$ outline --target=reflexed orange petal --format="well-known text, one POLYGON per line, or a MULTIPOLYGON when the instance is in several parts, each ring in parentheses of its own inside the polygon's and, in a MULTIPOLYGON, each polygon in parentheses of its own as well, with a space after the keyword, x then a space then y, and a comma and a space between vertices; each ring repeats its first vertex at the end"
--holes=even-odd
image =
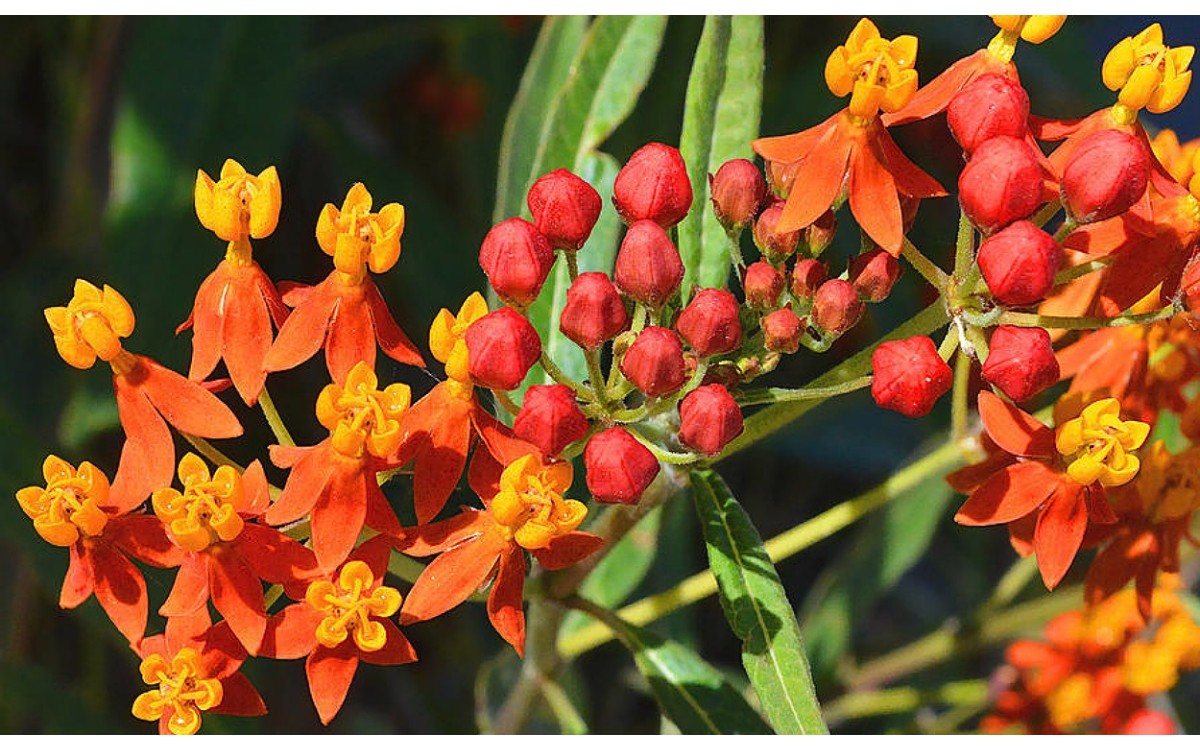
POLYGON ((827 131, 808 157, 800 164, 793 183, 797 187, 790 193, 776 228, 778 232, 790 232, 808 226, 828 210, 842 189, 854 141, 845 134, 844 128, 835 126, 827 131))
POLYGON ((366 515, 366 481, 374 482, 373 473, 369 478, 360 470, 340 460, 330 475, 330 481, 312 510, 312 542, 320 567, 324 570, 330 570, 344 562, 357 541, 364 524, 366 515))
POLYGON ((886 130, 878 129, 871 138, 877 151, 876 156, 892 176, 899 192, 914 198, 927 198, 947 196, 946 190, 935 180, 904 155, 886 130))
POLYGON ((500 480, 505 467, 500 464, 487 450, 481 447, 475 450, 468 468, 468 483, 472 491, 484 501, 485 506, 490 508, 492 499, 500 492, 500 480))
POLYGON ((120 421, 127 438, 122 450, 117 471, 109 494, 109 505, 120 512, 127 512, 138 506, 154 491, 171 485, 175 474, 174 442, 167 424, 140 388, 119 376, 115 376, 114 385, 120 421))
POLYGON ((499 558, 511 545, 498 534, 489 531, 443 553, 430 563, 415 583, 404 600, 400 614, 401 625, 431 619, 464 602, 490 578, 499 558))
POLYGON ((242 427, 230 409, 209 391, 195 383, 147 358, 141 357, 140 362, 147 375, 140 386, 150 401, 168 422, 183 432, 207 438, 230 438, 242 435, 242 427))
MULTIPOLYGON (((331 318, 338 303, 336 288, 332 285, 337 282, 331 277, 316 286, 303 290, 303 301, 295 307, 279 331, 263 363, 268 372, 289 370, 308 360, 324 345, 331 318)), ((290 301, 289 294, 284 294, 284 301, 290 301)))
POLYGON ((1054 430, 1013 405, 1009 404, 990 392, 981 391, 978 398, 978 408, 981 419, 988 434, 1000 448, 1014 455, 1025 457, 1052 456, 1056 454, 1054 430))
POLYGON ((990 525, 1014 521, 1032 512, 1049 497, 1060 480, 1059 476, 1042 464, 1035 462, 1021 462, 1004 467, 975 490, 955 515, 955 521, 963 525, 972 526, 990 525))
POLYGON ((189 553, 177 571, 172 589, 168 597, 158 610, 160 615, 170 618, 176 618, 194 613, 202 609, 209 599, 209 587, 208 556, 189 553))
POLYGON ((411 432, 422 431, 425 436, 417 450, 414 468, 414 504, 418 523, 428 522, 440 512, 462 475, 471 439, 471 402, 452 396, 443 382, 411 408, 404 418, 404 429, 411 432))
POLYGON ((448 519, 424 525, 404 529, 403 534, 395 540, 395 549, 414 557, 425 557, 443 552, 481 534, 490 524, 485 513, 472 509, 464 509, 461 513, 448 519))
POLYGON ((392 359, 402 363, 422 367, 426 365, 419 351, 399 327, 375 284, 369 280, 365 284, 364 294, 370 311, 372 322, 380 348, 392 359))
POLYGON ((903 238, 903 225, 895 181, 881 162, 868 141, 857 145, 850 153, 849 166, 849 200, 851 209, 856 221, 865 233, 882 248, 896 258, 900 255, 903 238))
POLYGON ((318 566, 313 551, 277 530, 257 523, 246 523, 237 539, 232 543, 250 566, 257 577, 272 583, 286 583, 311 577, 317 572, 318 566))
POLYGON ((1051 590, 1062 580, 1080 548, 1087 526, 1087 510, 1081 494, 1082 487, 1069 483, 1061 483, 1039 516, 1034 535, 1033 544, 1039 569, 1046 587, 1051 590))
POLYGON ((269 506, 270 500, 270 488, 261 461, 255 459, 246 469, 242 476, 242 492, 240 502, 236 508, 239 513, 244 513, 253 517, 263 514, 269 506))
POLYGON ((1089 606, 1093 606, 1114 594, 1134 578, 1138 570, 1137 555, 1131 553, 1131 546, 1142 537, 1152 537, 1147 531, 1138 536, 1126 535, 1119 536, 1097 553, 1089 567, 1085 581, 1085 600, 1089 606))
POLYGON ((1100 290, 1100 305, 1102 313, 1107 316, 1115 315, 1128 309, 1151 292, 1161 283, 1165 283, 1159 300, 1164 304, 1173 295, 1184 267, 1189 259, 1192 248, 1179 248, 1175 242, 1168 240, 1169 235, 1161 235, 1154 239, 1133 243, 1128 249, 1116 254, 1100 290))
POLYGON ((237 672, 221 679, 223 697, 221 703, 211 711, 215 713, 237 716, 259 716, 268 713, 261 696, 253 686, 246 675, 237 672))
POLYGON ((524 657, 525 621, 523 610, 523 589, 526 572, 526 564, 524 554, 520 548, 514 547, 500 557, 496 577, 488 597, 487 608, 489 619, 496 631, 509 643, 513 646, 519 656, 524 657))
POLYGON ((256 403, 266 379, 264 361, 272 343, 271 318, 267 303, 260 290, 259 278, 249 269, 242 269, 236 278, 236 283, 229 286, 229 297, 225 300, 223 337, 223 355, 231 379, 243 401, 250 407, 256 403))
POLYGON ((155 515, 129 515, 110 519, 104 530, 104 538, 128 556, 155 567, 164 568, 174 568, 180 566, 187 555, 185 551, 174 545, 167 536, 160 520, 155 515))
POLYGON ((218 311, 227 288, 228 278, 225 271, 226 266, 223 261, 202 283, 197 292, 193 309, 188 320, 177 329, 176 334, 190 326, 193 330, 192 348, 193 352, 188 377, 193 380, 202 380, 212 373, 221 358, 221 327, 222 321, 218 311))
POLYGON ((306 603, 301 602, 287 606, 277 614, 269 617, 259 655, 275 659, 294 659, 307 655, 317 648, 315 633, 317 626, 326 617, 325 613, 314 609, 306 603))
POLYGON ((69 566, 61 588, 59 606, 68 609, 75 608, 93 594, 93 573, 91 556, 86 546, 77 543, 69 546, 69 566))
POLYGON ((249 654, 256 654, 261 644, 266 626, 262 584, 243 557, 235 551, 226 549, 219 555, 213 556, 209 566, 211 598, 217 610, 224 618, 249 654))
POLYGON ((757 139, 751 144, 754 151, 768 161, 783 163, 789 163, 806 158, 824 135, 836 125, 837 118, 841 117, 840 111, 820 124, 798 133, 757 139))
POLYGON ((906 105, 895 112, 882 114, 883 125, 889 127, 925 119, 944 110, 957 93, 976 76, 988 72, 996 72, 1016 78, 1016 68, 1009 63, 1004 63, 986 51, 982 49, 957 61, 916 92, 906 105))
POLYGON ((369 310, 361 294, 342 294, 334 311, 329 326, 329 333, 325 348, 327 368, 335 383, 344 383, 347 375, 360 362, 364 362, 373 370, 376 358, 376 338, 369 310))
POLYGON ((92 563, 95 576, 94 585, 97 600, 118 630, 132 643, 142 638, 145 632, 148 613, 148 599, 145 581, 140 571, 116 549, 105 543, 97 543, 92 548, 92 563))
POLYGON ((392 536, 402 533, 403 527, 390 503, 373 477, 369 474, 364 477, 363 483, 365 488, 366 508, 365 526, 382 534, 392 536))
MULTIPOLYGON (((263 517, 266 523, 276 526, 300 519, 311 511, 328 484, 335 468, 335 459, 330 454, 329 443, 327 439, 313 449, 303 453, 293 465, 281 494, 267 510, 263 517)), ((295 458, 298 451, 278 451, 280 457, 295 458)), ((272 449, 272 459, 276 457, 276 451, 272 449)))
POLYGON ((307 659, 305 667, 312 699, 322 723, 327 725, 338 713, 343 703, 358 666, 359 659, 355 652, 348 649, 337 649, 317 648, 307 659))
POLYGON ((575 531, 553 538, 547 547, 530 551, 542 566, 550 570, 559 570, 573 565, 589 556, 604 546, 604 539, 600 537, 584 532, 575 531))
POLYGON ((417 660, 417 656, 411 644, 396 625, 389 619, 387 620, 377 620, 384 629, 386 636, 386 641, 384 647, 378 651, 360 653, 360 658, 367 663, 384 666, 388 666, 409 663, 417 660))

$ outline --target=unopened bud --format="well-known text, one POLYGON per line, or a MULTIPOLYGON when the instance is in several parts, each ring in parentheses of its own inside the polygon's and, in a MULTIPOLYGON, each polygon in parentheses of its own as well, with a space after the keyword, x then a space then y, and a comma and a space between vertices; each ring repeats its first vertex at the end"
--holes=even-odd
POLYGON ((536 299, 554 263, 554 252, 548 240, 534 225, 518 217, 513 217, 494 226, 485 237, 480 250, 480 264, 496 292, 506 302, 521 307, 528 306, 536 299))
POLYGON ((982 376, 1015 402, 1024 402, 1059 380, 1060 367, 1054 353, 1049 333, 1043 328, 1002 325, 995 329, 990 338, 988 355, 982 367, 982 376))
POLYGON ((1003 304, 1013 306, 1029 305, 1043 299, 1053 288, 1061 253, 1059 246, 1051 236, 1028 221, 1022 220, 1013 223, 983 241, 980 247, 977 258, 980 270, 994 298, 1003 304))
POLYGON ((621 359, 620 370, 624 376, 648 397, 664 395, 678 390, 685 383, 686 371, 682 346, 676 333, 669 329, 651 326, 646 328, 640 333, 621 359))
POLYGON ((785 285, 785 277, 783 272, 766 261, 760 260, 749 265, 746 269, 743 281, 743 286, 746 302, 751 308, 762 310, 774 308, 777 304, 785 285))
POLYGON ((804 331, 804 322, 789 307, 785 307, 768 314, 761 319, 760 326, 764 336, 764 346, 768 351, 791 354, 797 351, 804 331))
POLYGON ((848 278, 862 301, 874 303, 879 302, 887 298, 892 288, 901 275, 901 268, 897 259, 886 252, 877 248, 850 259, 848 278))
POLYGON ((596 349, 629 326, 629 315, 617 290, 606 274, 599 272, 587 272, 579 275, 568 289, 565 303, 560 318, 560 331, 583 349, 596 349))
POLYGON ((961 89, 954 97, 947 108, 947 122, 952 135, 967 153, 973 152, 980 144, 993 137, 1004 136, 1023 138, 1027 130, 1030 107, 1028 95, 1017 81, 1007 76, 996 73, 989 73, 977 77, 961 89))
MULTIPOLYGON (((827 210, 811 224, 802 230, 801 245, 801 250, 810 257, 818 257, 833 241, 837 228, 837 222, 836 217, 832 210, 827 210)), ((900 195, 902 217, 905 223, 905 232, 910 226, 912 221, 915 217, 916 201, 910 201, 907 196, 900 195)))
POLYGON ((840 279, 830 279, 823 283, 818 289, 813 299, 813 308, 811 314, 811 321, 818 330, 837 336, 843 333, 857 323, 864 311, 864 306, 859 298, 858 293, 850 282, 840 279))
POLYGON ((1044 185, 1041 167, 1032 146, 1022 140, 1005 135, 989 139, 978 146, 959 176, 960 204, 971 222, 985 234, 992 234, 1012 222, 1031 216, 1042 203, 1044 185))
POLYGON ((527 202, 536 226, 554 247, 574 251, 583 247, 597 221, 602 209, 602 200, 598 192, 588 183, 568 170, 560 168, 540 177, 531 187, 527 196, 527 202))
POLYGON ((713 384, 699 387, 687 395, 679 405, 680 423, 679 438, 684 445, 706 455, 716 455, 730 442, 742 433, 744 427, 741 409, 723 385, 713 384))
POLYGON ((632 504, 637 502, 659 472, 659 464, 654 455, 623 428, 614 427, 597 434, 590 439, 584 451, 587 488, 598 502, 632 504))
POLYGON ((938 399, 951 388, 953 374, 949 366, 941 359, 933 342, 926 336, 916 336, 911 338, 885 342, 879 345, 872 354, 873 379, 871 388, 872 396, 878 405, 911 417, 919 417, 928 414, 938 399))
POLYGON ((746 226, 753 220, 766 197, 767 190, 762 174, 751 161, 744 159, 733 159, 722 164, 715 175, 710 175, 709 180, 711 197, 716 217, 725 229, 740 229, 746 226))
POLYGON ((818 288, 827 280, 829 269, 826 263, 810 258, 803 258, 796 261, 791 276, 791 291, 794 297, 808 301, 812 300, 818 288))
POLYGON ((1109 129, 1093 133, 1084 138, 1070 155, 1063 169, 1062 190, 1063 202, 1072 217, 1080 224, 1104 220, 1125 212, 1145 194, 1150 173, 1151 155, 1140 139, 1121 130, 1109 129))
POLYGON ((569 445, 585 436, 588 429, 588 421, 576 403, 574 390, 567 386, 554 384, 550 385, 531 385, 527 390, 520 410, 513 424, 514 433, 520 438, 538 446, 547 456, 557 456, 569 445))
POLYGON ((725 289, 699 289, 688 305, 679 315, 675 323, 675 328, 679 335, 697 355, 704 357, 731 352, 741 345, 742 331, 739 318, 740 306, 734 296, 725 289))
POLYGON ((465 338, 468 351, 469 372, 472 379, 483 387, 507 391, 517 389, 541 352, 541 340, 531 323, 519 313, 510 307, 502 307, 474 321, 466 331, 465 338))
POLYGON ((621 244, 616 260, 614 276, 617 286, 630 297, 654 309, 658 308, 675 294, 681 284, 685 271, 679 252, 661 226, 650 220, 641 220, 630 226, 621 244))
POLYGON ((681 221, 690 209, 693 199, 693 193, 685 163, 678 149, 661 143, 651 142, 637 150, 619 172, 614 182, 613 201, 618 213, 628 225, 643 220, 653 221, 666 229, 681 221))
POLYGON ((801 236, 803 229, 786 232, 777 232, 777 226, 783 213, 784 205, 783 201, 777 201, 766 208, 758 217, 753 226, 753 236, 755 244, 766 259, 776 264, 783 262, 795 252, 801 236))

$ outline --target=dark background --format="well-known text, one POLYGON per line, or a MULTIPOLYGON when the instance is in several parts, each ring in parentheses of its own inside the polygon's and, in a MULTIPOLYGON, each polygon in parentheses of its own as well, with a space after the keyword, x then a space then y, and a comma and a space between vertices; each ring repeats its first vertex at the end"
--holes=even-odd
MULTIPOLYGON (((0 480, 7 494, 41 481, 40 465, 47 452, 114 470, 121 441, 106 368, 77 372, 58 359, 40 310, 68 301, 75 277, 113 285, 131 301, 139 321, 128 347, 185 371, 191 338, 172 333, 190 310, 194 290, 222 256, 223 245, 198 225, 190 195, 198 167, 215 176, 228 156, 255 172, 276 164, 285 193, 280 227, 255 247, 256 257, 274 280, 319 281, 330 267, 312 238, 321 205, 340 202, 351 183, 363 180, 379 204, 398 200, 408 208, 401 261, 377 282, 405 329, 423 349, 432 317, 485 284, 475 254, 490 224, 501 127, 540 24, 538 18, 9 18, 0 30, 0 457, 0 480)), ((14 501, 0 504, 0 732, 153 732, 129 713, 141 687, 135 658, 93 600, 67 614, 56 607, 67 551, 44 544, 14 501)), ((804 621, 823 612, 826 637, 850 642, 837 652, 862 660, 912 640, 979 604, 1015 557, 1001 529, 959 529, 950 520, 957 500, 933 486, 922 520, 928 552, 896 568, 878 550, 915 532, 902 518, 873 519, 780 564, 780 573, 804 621), (829 587, 851 592, 846 610, 821 609, 829 587)), ((772 536, 879 482, 938 435, 947 414, 912 421, 878 409, 862 392, 821 408, 785 433, 721 466, 765 537, 772 536)), ((422 660, 400 668, 361 667, 342 712, 329 731, 424 733, 473 732, 475 671, 487 660, 499 665, 492 692, 502 693, 516 659, 489 627, 481 607, 469 606, 407 631, 422 660)), ((1113 101, 1100 82, 1100 60, 1113 43, 1144 28, 1150 18, 1075 18, 1041 47, 1022 44, 1015 57, 1037 114, 1081 117, 1113 101)), ((821 71, 829 51, 843 40, 856 18, 769 18, 762 131, 767 136, 807 128, 843 105, 825 90, 821 71)), ((702 18, 673 18, 655 71, 636 111, 603 148, 622 161, 646 140, 678 143, 685 85, 702 18)), ((569 685, 594 732, 658 731, 657 714, 621 647, 609 643, 578 660, 569 685)), ((256 721, 205 715, 206 732, 320 732, 299 664, 257 660, 245 668, 272 712, 256 721)), ((995 29, 982 17, 875 18, 884 36, 918 34, 921 81, 985 44, 995 29)), ((798 354, 772 380, 796 385, 913 314, 926 292, 910 277, 829 355, 798 354)), ((662 590, 705 565, 690 507, 669 507, 658 558, 639 594, 662 590)), ((733 673, 740 671, 737 645, 712 597, 657 625, 733 673)), ((270 381, 277 404, 301 444, 321 438, 311 406, 326 373, 318 361, 270 381)), ((953 185, 961 160, 936 119, 898 131, 900 145, 946 185, 953 185)), ((951 201, 923 205, 913 239, 936 260, 948 260, 957 213, 951 201)), ((998 664, 999 651, 988 651, 921 674, 918 685, 987 676, 998 664)), ((270 441, 260 416, 236 406, 249 434, 229 451, 248 460, 270 441)), ((1183 141, 1200 135, 1196 93, 1181 108, 1148 124, 1175 127, 1183 141)), ((910 715, 843 726, 857 732, 920 730, 922 718, 910 715)), ((1163 19, 1168 45, 1200 41, 1200 20, 1163 19)), ((840 693, 834 660, 814 663, 823 700, 840 693)), ((424 392, 435 381, 419 370, 394 366, 391 375, 424 392)), ((165 596, 170 578, 150 576, 152 610, 165 596)), ((1180 687, 1177 706, 1196 706, 1195 681, 1180 687)), ((835 268, 853 248, 847 240, 832 249, 835 268)))

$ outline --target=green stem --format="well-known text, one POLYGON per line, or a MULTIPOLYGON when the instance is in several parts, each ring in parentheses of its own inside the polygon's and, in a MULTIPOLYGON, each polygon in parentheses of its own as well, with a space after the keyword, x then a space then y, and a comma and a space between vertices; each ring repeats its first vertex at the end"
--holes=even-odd
POLYGON ((955 361, 955 365, 951 409, 951 439, 953 443, 958 444, 967 436, 969 415, 969 390, 972 359, 960 350, 955 361))
POLYGON ((290 447, 295 446, 295 442, 283 421, 264 383, 259 396, 258 403, 278 444, 290 447))
POLYGON ((1146 324, 1165 319, 1175 315, 1178 311, 1174 305, 1168 306, 1148 313, 1138 314, 1128 314, 1107 318, 1075 317, 1065 317, 1006 311, 999 316, 996 323, 1026 327, 1040 327, 1050 329, 1088 330, 1146 324))
POLYGON ((801 401, 817 399, 822 400, 852 392, 870 386, 874 376, 866 375, 843 383, 827 387, 790 389, 784 388, 767 388, 745 391, 737 396, 737 402, 742 406, 779 403, 790 401, 801 401))
MULTIPOLYGON (((950 318, 943 302, 939 299, 883 338, 806 384, 805 389, 829 387, 867 375, 871 369, 871 355, 880 342, 920 335, 928 335, 948 322, 950 318)), ((824 398, 778 403, 758 411, 746 419, 743 434, 726 447, 720 457, 727 457, 784 428, 810 410, 823 403, 824 398)))
POLYGON ((1043 209, 1033 216, 1030 220, 1034 225, 1040 228, 1044 227, 1058 212, 1061 208, 1061 202, 1056 198, 1044 206, 1043 209))
POLYGON ((855 719, 913 712, 920 708, 933 705, 966 706, 982 706, 989 701, 989 687, 987 681, 978 679, 950 682, 930 690, 922 690, 912 687, 902 687, 848 694, 823 706, 824 717, 832 725, 855 719))
POLYGON ((588 726, 558 682, 545 676, 541 676, 538 683, 543 699, 554 715, 563 733, 569 735, 583 735, 588 734, 588 726))
POLYGON ((902 248, 902 254, 922 277, 938 290, 945 289, 948 276, 944 271, 922 253, 915 245, 905 237, 902 248))
POLYGON ((968 270, 974 263, 974 228, 966 214, 960 211, 960 217, 956 239, 955 262, 953 274, 961 287, 968 274, 968 270))
POLYGON ((1060 244, 1073 232, 1078 228, 1078 223, 1068 216, 1053 236, 1054 241, 1060 244))
POLYGON ((1104 268, 1110 265, 1113 260, 1112 256, 1108 256, 1069 267, 1057 273, 1054 279, 1054 286, 1058 287, 1067 283, 1075 279, 1104 268))
MULTIPOLYGON (((772 561, 778 563, 831 536, 932 476, 947 472, 962 462, 960 449, 952 443, 947 443, 928 455, 904 468, 876 488, 844 502, 766 542, 765 548, 772 561)), ((716 593, 717 586, 710 570, 706 569, 688 578, 666 591, 642 599, 619 610, 615 616, 635 625, 645 625, 681 608, 716 593)), ((561 655, 568 659, 588 651, 612 639, 612 632, 601 623, 591 623, 561 639, 559 645, 561 655)))
POLYGON ((949 623, 938 630, 908 645, 865 664, 852 674, 847 682, 847 687, 852 691, 888 683, 944 661, 953 656, 972 653, 992 644, 1008 640, 1015 636, 1038 629, 1053 617, 1082 606, 1082 586, 1075 586, 1059 590, 1029 602, 979 620, 978 627, 964 630, 955 622, 949 623))
POLYGON ((565 374, 561 370, 543 351, 539 356, 539 361, 544 370, 555 382, 570 387, 582 398, 589 401, 594 400, 594 395, 591 390, 585 387, 565 374))
POLYGON ((498 390, 491 391, 497 402, 506 412, 515 417, 519 413, 520 408, 511 398, 507 392, 498 390))
POLYGON ((199 453, 206 458, 212 463, 217 466, 227 465, 232 467, 240 473, 244 472, 245 468, 214 447, 213 445, 203 438, 188 433, 180 432, 183 438, 199 453))
POLYGON ((661 462, 674 465, 690 465, 706 459, 704 455, 690 452, 686 453, 680 453, 668 450, 659 446, 652 440, 644 436, 637 430, 630 427, 626 430, 653 454, 661 462))

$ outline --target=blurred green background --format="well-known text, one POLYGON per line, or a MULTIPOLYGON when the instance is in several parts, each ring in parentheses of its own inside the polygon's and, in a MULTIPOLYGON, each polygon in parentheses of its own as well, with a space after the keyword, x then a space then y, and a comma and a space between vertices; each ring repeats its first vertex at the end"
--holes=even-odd
MULTIPOLYGON (((139 320, 128 347, 186 371, 191 337, 172 333, 190 312, 194 290, 222 256, 223 245, 198 225, 190 202, 197 168, 216 175, 227 156, 256 172, 273 163, 281 175, 285 204, 276 234, 255 244, 256 257, 273 279, 316 282, 330 269, 312 236, 323 203, 339 203, 352 182, 364 181, 378 203, 402 201, 408 216, 401 262, 378 282, 401 324, 422 348, 433 316, 485 284, 475 253, 490 224, 502 124, 541 23, 539 18, 9 18, 0 30, 0 311, 6 324, 0 332, 0 480, 7 495, 41 481, 40 463, 49 451, 73 463, 89 459, 112 474, 121 442, 106 368, 75 372, 58 358, 40 310, 67 302, 75 277, 113 285, 130 300, 139 320)), ((884 512, 779 566, 810 643, 821 698, 839 695, 837 666, 904 644, 978 605, 1015 557, 1002 530, 959 530, 950 520, 956 499, 936 481, 907 496, 884 512)), ((69 614, 56 608, 67 552, 44 544, 13 500, 0 505, 0 732, 151 732, 128 711, 141 686, 135 658, 92 600, 69 614)), ((339 719, 323 731, 312 709, 299 663, 254 661, 245 668, 271 710, 260 720, 205 716, 205 732, 358 732, 451 733, 475 731, 476 671, 490 665, 483 703, 502 695, 517 660, 488 626, 481 607, 471 606, 407 631, 422 660, 401 668, 361 667, 339 719)), ((913 421, 881 411, 860 392, 819 409, 773 441, 739 455, 720 468, 767 538, 875 484, 937 436, 946 414, 913 421)), ((768 18, 762 134, 802 130, 843 106, 825 90, 821 74, 826 56, 856 22, 855 18, 768 18)), ((1147 18, 1075 18, 1047 45, 1021 47, 1016 58, 1037 114, 1081 117, 1112 100, 1099 81, 1099 62, 1110 45, 1147 25, 1147 18)), ((686 81, 703 19, 671 19, 657 65, 635 112, 604 147, 621 161, 649 139, 678 144, 686 81)), ((619 646, 609 643, 575 662, 568 682, 593 732, 659 731, 657 710, 619 646)), ((981 16, 970 19, 878 17, 882 35, 919 34, 921 79, 986 43, 994 28, 981 16)), ((919 308, 924 291, 910 278, 828 355, 799 354, 771 378, 795 385, 869 342, 919 308)), ((664 514, 655 562, 635 595, 663 590, 706 564, 689 505, 675 502, 664 514)), ((659 622, 655 629, 694 646, 715 665, 739 673, 738 648, 712 598, 659 622)), ((326 375, 316 361, 271 380, 273 396, 300 443, 320 439, 311 404, 326 375)), ((959 154, 937 120, 898 131, 900 145, 947 186, 954 183, 959 154)), ((939 261, 948 258, 957 211, 949 200, 923 205, 913 239, 939 261)), ((999 662, 996 649, 919 674, 917 684, 987 676, 999 662)), ((235 458, 250 460, 270 441, 259 414, 235 404, 249 435, 229 449, 235 458)), ((931 726, 919 713, 834 727, 844 732, 915 731, 931 726)), ((1199 135, 1195 92, 1189 104, 1154 123, 1176 127, 1183 140, 1199 135)), ((420 394, 435 382, 429 374, 382 360, 381 377, 406 380, 420 394)), ((1170 45, 1200 41, 1197 19, 1164 20, 1170 45)), ((1178 688, 1177 705, 1195 706, 1200 695, 1194 678, 1178 688)), ((150 576, 152 610, 165 596, 170 578, 150 576)), ((855 247, 844 237, 833 250, 836 268, 855 247)))

